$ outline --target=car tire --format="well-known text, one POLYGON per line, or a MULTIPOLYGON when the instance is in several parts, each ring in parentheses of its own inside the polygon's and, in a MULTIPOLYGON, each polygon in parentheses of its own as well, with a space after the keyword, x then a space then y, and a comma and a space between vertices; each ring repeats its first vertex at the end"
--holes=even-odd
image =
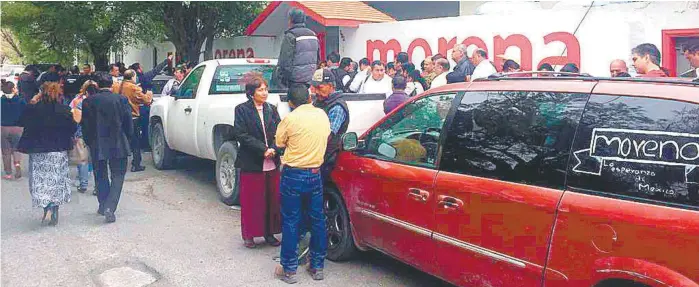
POLYGON ((176 152, 169 147, 166 140, 163 127, 161 123, 155 123, 151 131, 151 135, 152 155, 154 163, 155 168, 159 170, 163 170, 168 169, 173 167, 176 156, 176 152))
POLYGON ((340 192, 333 188, 327 188, 324 195, 324 211, 326 215, 326 226, 328 238, 328 242, 327 259, 334 261, 346 261, 352 258, 359 251, 356 247, 352 233, 349 214, 340 192))
POLYGON ((237 144, 233 141, 229 141, 222 144, 217 153, 216 170, 216 174, 217 188, 219 192, 220 200, 224 203, 229 206, 236 204, 239 204, 239 170, 235 168, 235 162, 237 155, 237 144))

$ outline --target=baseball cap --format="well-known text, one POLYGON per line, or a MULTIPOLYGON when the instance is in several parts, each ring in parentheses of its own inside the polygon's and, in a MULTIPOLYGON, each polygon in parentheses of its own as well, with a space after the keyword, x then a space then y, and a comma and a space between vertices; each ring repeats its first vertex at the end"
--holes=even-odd
POLYGON ((323 84, 335 84, 335 77, 331 70, 326 68, 322 69, 317 69, 312 78, 311 85, 316 86, 323 84))

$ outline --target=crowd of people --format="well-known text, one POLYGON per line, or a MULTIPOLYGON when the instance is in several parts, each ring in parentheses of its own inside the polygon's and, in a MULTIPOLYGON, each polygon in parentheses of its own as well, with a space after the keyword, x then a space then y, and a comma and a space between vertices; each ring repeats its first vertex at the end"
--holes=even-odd
MULTIPOLYGON (((522 71, 519 59, 500 55, 503 65, 497 68, 484 49, 475 49, 469 53, 467 45, 457 44, 451 50, 451 61, 441 54, 426 57, 418 69, 411 63, 409 55, 404 52, 396 53, 394 62, 370 61, 367 57, 356 61, 332 51, 325 59, 320 59, 320 44, 314 32, 305 26, 305 15, 300 10, 292 10, 289 15, 289 29, 285 33, 280 53, 278 69, 275 74, 279 85, 288 89, 289 105, 293 111, 281 121, 275 107, 266 103, 268 85, 261 77, 246 84, 246 91, 249 101, 236 107, 235 135, 241 146, 236 166, 241 169, 240 186, 242 233, 244 245, 249 248, 256 247, 254 237, 263 237, 266 243, 274 246, 281 245, 281 263, 275 273, 283 282, 296 283, 298 241, 307 230, 311 232, 310 263, 308 270, 314 279, 323 280, 323 259, 326 252, 325 218, 322 212, 323 198, 322 190, 327 181, 339 150, 340 138, 346 131, 351 117, 344 98, 347 93, 386 94, 383 107, 386 114, 390 113, 403 103, 425 91, 449 84, 501 76, 516 77, 572 77, 585 76, 576 64, 568 63, 555 70, 553 64, 543 62, 535 72, 522 71), (282 243, 273 236, 281 231, 282 243), (314 103, 309 96, 315 95, 314 103)), ((655 45, 646 43, 632 49, 633 66, 639 77, 666 77, 670 74, 660 66, 661 54, 655 45)), ((625 61, 618 59, 610 63, 610 76, 615 77, 631 77, 625 61)), ((699 44, 695 43, 682 49, 694 69, 699 68, 699 44)))
MULTIPOLYGON (((282 120, 275 106, 267 103, 269 84, 263 77, 251 77, 244 85, 248 101, 235 107, 233 134, 239 145, 235 166, 240 170, 241 231, 244 247, 256 248, 255 238, 263 238, 268 245, 281 246, 281 261, 274 273, 285 283, 296 283, 299 262, 297 245, 308 230, 311 234, 308 271, 314 280, 323 280, 324 259, 327 251, 326 222, 323 210, 323 186, 327 183, 341 145, 341 136, 347 131, 350 120, 349 109, 343 97, 346 93, 385 94, 384 113, 390 113, 403 103, 425 91, 453 83, 472 81, 492 77, 500 71, 516 77, 568 77, 582 75, 577 65, 568 62, 555 72, 553 64, 545 63, 536 68, 539 73, 522 72, 518 59, 503 57, 502 67, 495 66, 484 49, 470 51, 464 44, 454 45, 450 56, 455 66, 442 54, 425 57, 418 70, 406 52, 396 53, 394 62, 371 61, 365 57, 357 61, 333 52, 324 59, 320 59, 320 42, 314 32, 306 27, 305 13, 294 9, 289 13, 289 27, 283 39, 276 76, 279 84, 287 88, 290 113, 282 120), (282 233, 281 243, 274 235, 282 233)), ((20 152, 29 154, 29 186, 33 205, 44 209, 43 222, 48 216, 50 225, 57 224, 59 206, 70 201, 72 181, 69 175, 69 151, 84 145, 89 149, 89 159, 78 164, 78 192, 86 192, 90 171, 94 168, 95 192, 99 201, 98 213, 105 216, 107 222, 113 222, 128 165, 127 158, 132 155, 131 172, 143 171, 141 149, 147 128, 148 108, 153 99, 152 80, 173 58, 170 57, 146 73, 138 62, 126 68, 121 62, 110 65, 109 70, 93 73, 90 64, 68 70, 56 64, 40 75, 36 66, 28 65, 20 77, 18 87, 10 82, 2 82, 2 153, 5 179, 20 178, 22 173, 20 152)), ((633 65, 639 77, 667 77, 669 73, 660 66, 661 54, 655 45, 646 43, 632 49, 633 65)), ((163 88, 163 95, 173 95, 194 64, 186 64, 173 68, 174 76, 163 88)), ((691 43, 682 50, 695 71, 699 73, 699 43, 691 43)), ((627 64, 621 59, 610 62, 611 77, 630 77, 627 64)))
MULTIPOLYGON (((68 70, 59 65, 53 65, 41 74, 36 66, 28 65, 20 76, 17 85, 8 81, 2 81, 2 149, 4 173, 3 180, 18 179, 23 176, 21 152, 29 155, 28 177, 33 206, 44 208, 43 222, 48 220, 49 226, 58 224, 58 207, 70 201, 73 182, 70 177, 69 166, 71 161, 77 165, 77 191, 83 193, 87 191, 90 173, 94 174, 95 188, 93 192, 99 201, 98 213, 105 216, 107 222, 114 222, 116 209, 127 168, 127 158, 132 155, 131 172, 139 172, 145 170, 141 162, 141 147, 147 144, 148 111, 153 98, 153 78, 172 62, 172 55, 149 72, 144 72, 140 64, 135 63, 127 68, 123 63, 110 64, 108 71, 93 72, 92 65, 86 64, 80 70, 77 65, 68 70), (68 154, 77 150, 85 150, 84 156, 68 154)), ((168 94, 175 93, 180 83, 193 64, 184 64, 175 68, 175 76, 168 84, 168 94)))

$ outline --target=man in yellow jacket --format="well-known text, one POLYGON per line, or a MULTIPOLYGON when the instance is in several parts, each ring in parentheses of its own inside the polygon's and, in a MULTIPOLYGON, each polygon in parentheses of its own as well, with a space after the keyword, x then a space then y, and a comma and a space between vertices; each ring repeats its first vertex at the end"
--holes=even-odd
POLYGON ((130 139, 130 143, 133 155, 131 171, 134 172, 139 172, 146 169, 141 164, 141 157, 140 144, 139 140, 141 131, 139 122, 140 116, 139 105, 150 105, 154 96, 150 90, 144 94, 140 85, 136 84, 137 76, 136 72, 133 70, 128 70, 123 74, 124 78, 122 82, 115 83, 112 87, 112 91, 113 93, 122 95, 128 99, 129 104, 131 107, 131 112, 134 128, 134 132, 130 139))

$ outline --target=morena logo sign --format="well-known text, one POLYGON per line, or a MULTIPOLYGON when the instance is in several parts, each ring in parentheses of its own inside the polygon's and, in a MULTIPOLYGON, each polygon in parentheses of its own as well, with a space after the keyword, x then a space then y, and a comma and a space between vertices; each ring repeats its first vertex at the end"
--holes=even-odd
POLYGON ((214 54, 214 58, 216 59, 227 58, 254 58, 255 54, 253 48, 241 49, 243 48, 239 49, 216 49, 214 54))
POLYGON ((505 38, 499 35, 494 36, 492 42, 493 52, 489 51, 485 41, 481 38, 476 36, 470 36, 459 42, 458 42, 456 37, 449 39, 442 37, 438 38, 438 44, 436 50, 423 38, 419 38, 413 39, 405 51, 397 39, 391 39, 385 42, 381 40, 367 40, 366 45, 366 56, 370 61, 374 61, 374 52, 378 50, 380 60, 384 62, 388 61, 388 52, 392 51, 394 56, 403 51, 407 52, 411 60, 415 49, 419 48, 423 50, 426 56, 435 55, 434 51, 448 57, 447 51, 451 49, 458 43, 461 43, 467 46, 474 45, 486 51, 499 71, 504 60, 494 57, 494 55, 504 54, 508 47, 516 47, 520 49, 521 53, 521 66, 522 70, 530 70, 544 63, 548 63, 552 65, 564 65, 568 63, 574 63, 579 67, 581 66, 580 51, 580 45, 577 38, 573 34, 566 32, 554 32, 546 35, 541 39, 545 45, 555 42, 562 42, 565 46, 566 55, 551 55, 544 58, 537 62, 535 67, 533 64, 532 42, 527 36, 520 34, 514 34, 510 35, 505 38))

